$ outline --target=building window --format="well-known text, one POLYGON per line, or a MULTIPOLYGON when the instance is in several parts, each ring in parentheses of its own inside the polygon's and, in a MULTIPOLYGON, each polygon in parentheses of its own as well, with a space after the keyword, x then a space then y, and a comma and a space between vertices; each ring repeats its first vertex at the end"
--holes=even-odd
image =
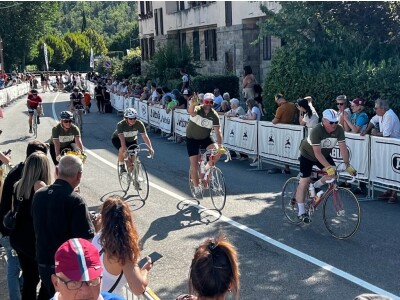
POLYGON ((163 29, 163 21, 162 8, 158 8, 160 9, 155 9, 154 12, 155 31, 155 34, 158 35, 162 35, 164 34, 163 29))
POLYGON ((186 32, 180 32, 179 37, 179 48, 182 52, 182 50, 184 46, 185 44, 186 46, 186 32))
POLYGON ((209 61, 216 61, 217 59, 216 34, 216 29, 209 29, 211 30, 206 30, 204 31, 205 51, 205 59, 209 61))
POLYGON ((139 15, 140 19, 145 19, 153 17, 152 6, 152 2, 150 1, 140 1, 140 8, 139 15))
POLYGON ((193 34, 193 56, 195 61, 200 61, 200 46, 199 31, 194 31, 193 34))
POLYGON ((149 59, 152 59, 155 53, 155 44, 154 37, 150 37, 152 38, 149 38, 149 59))
POLYGON ((177 1, 177 6, 178 10, 177 8, 178 11, 186 9, 185 8, 185 2, 183 1, 177 1))
POLYGON ((263 60, 271 60, 271 36, 264 36, 263 39, 263 60))
POLYGON ((225 20, 226 26, 232 26, 232 1, 225 1, 225 20))

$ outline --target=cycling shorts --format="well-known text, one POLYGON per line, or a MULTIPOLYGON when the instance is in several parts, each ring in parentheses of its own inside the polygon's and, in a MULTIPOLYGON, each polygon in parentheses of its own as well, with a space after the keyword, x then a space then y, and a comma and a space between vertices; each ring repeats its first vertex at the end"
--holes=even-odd
MULTIPOLYGON (((121 143, 119 138, 117 136, 116 138, 112 138, 112 143, 117 150, 119 150, 121 147, 121 143)), ((131 146, 132 145, 137 145, 137 141, 132 141, 134 142, 125 142, 127 148, 131 146)))
MULTIPOLYGON (((300 155, 299 159, 300 163, 300 177, 302 178, 306 178, 310 177, 312 172, 313 166, 316 166, 322 170, 325 167, 318 161, 319 162, 312 161, 300 155)), ((325 157, 327 161, 328 161, 330 165, 335 166, 335 164, 332 157, 330 155, 329 157, 325 157)))
POLYGON ((210 145, 215 143, 213 139, 210 137, 208 137, 208 138, 200 140, 188 138, 186 138, 186 142, 187 150, 189 157, 200 154, 199 153, 200 148, 201 149, 205 149, 210 145))

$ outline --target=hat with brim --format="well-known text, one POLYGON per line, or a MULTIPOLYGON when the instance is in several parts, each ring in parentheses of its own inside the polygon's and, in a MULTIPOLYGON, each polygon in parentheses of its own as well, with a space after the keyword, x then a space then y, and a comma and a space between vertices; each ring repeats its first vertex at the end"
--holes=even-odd
POLYGON ((323 111, 323 118, 329 121, 330 122, 338 122, 338 115, 336 111, 332 109, 327 109, 323 111))

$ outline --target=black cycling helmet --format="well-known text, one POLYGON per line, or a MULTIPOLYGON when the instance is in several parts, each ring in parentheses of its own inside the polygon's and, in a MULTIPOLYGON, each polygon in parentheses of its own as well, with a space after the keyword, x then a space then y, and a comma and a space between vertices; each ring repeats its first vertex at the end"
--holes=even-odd
POLYGON ((69 111, 62 111, 60 114, 60 119, 63 120, 72 120, 73 118, 73 114, 69 111))
POLYGON ((79 92, 79 90, 76 86, 73 90, 73 92, 79 92))
POLYGON ((34 89, 32 89, 31 92, 31 94, 36 95, 38 95, 38 91, 34 89))

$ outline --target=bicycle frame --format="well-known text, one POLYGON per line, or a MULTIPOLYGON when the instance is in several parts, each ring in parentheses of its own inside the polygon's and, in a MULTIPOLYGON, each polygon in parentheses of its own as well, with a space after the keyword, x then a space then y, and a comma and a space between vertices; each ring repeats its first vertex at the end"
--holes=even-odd
MULTIPOLYGON (((216 166, 216 161, 215 157, 217 156, 219 150, 217 149, 208 149, 203 152, 199 151, 198 158, 198 167, 199 181, 203 183, 203 187, 207 188, 210 178, 209 174, 212 174, 212 169, 217 167, 216 166), (204 175, 202 179, 201 172, 201 164, 203 163, 207 164, 209 159, 210 161, 211 159, 211 166, 204 174, 204 175)), ((226 150, 220 155, 226 155, 226 160, 225 158, 224 162, 228 162, 231 159, 229 150, 224 149, 226 150)))

